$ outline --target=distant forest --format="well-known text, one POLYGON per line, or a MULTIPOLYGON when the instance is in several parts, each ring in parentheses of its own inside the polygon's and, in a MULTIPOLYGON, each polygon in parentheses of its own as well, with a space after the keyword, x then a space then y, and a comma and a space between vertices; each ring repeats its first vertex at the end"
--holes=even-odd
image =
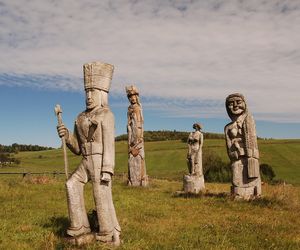
MULTIPOLYGON (((184 142, 186 142, 189 134, 190 132, 179 131, 173 130, 175 131, 164 130, 160 130, 162 131, 144 131, 144 141, 157 141, 176 140, 180 140, 184 142)), ((224 139, 224 135, 222 134, 214 133, 204 132, 204 138, 207 139, 224 139)), ((127 141, 128 135, 127 137, 127 133, 116 137, 116 141, 127 141)))
POLYGON ((46 147, 37 145, 30 145, 13 143, 12 145, 8 145, 8 146, 0 144, 0 152, 9 153, 17 153, 23 151, 37 151, 50 150, 54 148, 50 147, 46 147))
MULTIPOLYGON (((161 130, 159 131, 144 131, 144 141, 150 142, 151 141, 159 141, 176 140, 180 140, 184 142, 186 142, 189 134, 191 132, 177 131, 161 130)), ((36 151, 51 150, 54 148, 50 147, 45 147, 45 146, 21 144, 14 143, 11 145, 4 145, 0 144, 0 153, 16 153, 24 151, 36 151)), ((224 139, 224 135, 223 134, 204 132, 204 138, 207 139, 224 139)), ((118 136, 114 139, 117 141, 127 141, 127 134, 123 134, 123 135, 118 136)))

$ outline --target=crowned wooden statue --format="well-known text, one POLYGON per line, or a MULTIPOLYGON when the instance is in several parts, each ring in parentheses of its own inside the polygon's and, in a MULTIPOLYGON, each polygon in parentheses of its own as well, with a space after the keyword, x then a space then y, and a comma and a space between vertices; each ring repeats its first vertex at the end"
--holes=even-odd
POLYGON ((145 153, 144 148, 144 140, 143 136, 144 130, 144 123, 142 107, 139 98, 139 93, 137 89, 134 85, 126 86, 126 93, 130 104, 128 108, 127 117, 128 146, 128 185, 135 186, 148 186, 148 177, 146 173, 145 153))

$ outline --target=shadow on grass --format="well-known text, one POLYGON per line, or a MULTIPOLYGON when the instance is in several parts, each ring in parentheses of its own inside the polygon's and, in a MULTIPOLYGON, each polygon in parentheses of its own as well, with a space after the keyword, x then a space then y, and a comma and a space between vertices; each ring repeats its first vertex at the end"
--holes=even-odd
POLYGON ((69 225, 69 220, 68 218, 63 216, 58 217, 52 216, 54 217, 50 217, 48 222, 42 225, 45 228, 49 228, 53 229, 51 230, 56 236, 61 237, 65 237, 66 235, 66 231, 69 225))
POLYGON ((227 198, 232 199, 232 197, 230 193, 223 192, 219 193, 214 193, 208 192, 203 195, 207 197, 223 198, 227 198))
MULTIPOLYGON (((53 246, 55 246, 55 248, 50 248, 53 249, 59 250, 68 249, 86 249, 79 246, 74 246, 74 243, 72 243, 68 240, 73 237, 71 237, 66 234, 68 228, 70 224, 68 217, 63 217, 65 216, 56 217, 54 216, 49 218, 48 222, 43 224, 42 227, 47 228, 49 228, 52 233, 49 235, 54 234, 57 238, 58 236, 58 240, 54 241, 53 246)), ((97 217, 97 214, 95 210, 92 210, 88 212, 88 218, 92 232, 96 232, 100 229, 99 228, 97 217)))
MULTIPOLYGON (((51 228, 51 230, 56 236, 61 237, 66 237, 66 231, 70 224, 68 217, 64 217, 62 216, 58 217, 52 216, 54 217, 50 217, 48 222, 42 225, 45 228, 51 228)), ((88 212, 88 218, 90 225, 92 231, 97 231, 99 228, 97 217, 97 214, 95 210, 92 210, 88 212)))
POLYGON ((224 192, 220 193, 202 192, 197 193, 199 194, 190 193, 186 193, 182 191, 178 191, 172 194, 173 199, 174 198, 202 198, 207 197, 224 198, 230 198, 231 200, 231 195, 227 193, 224 192))
POLYGON ((282 208, 284 208, 285 204, 284 202, 280 200, 275 198, 262 197, 249 201, 252 204, 261 207, 271 207, 278 206, 282 208))
POLYGON ((219 193, 205 192, 201 192, 197 194, 190 193, 186 193, 182 191, 177 191, 171 195, 172 198, 176 198, 195 199, 203 199, 207 197, 210 198, 215 198, 219 201, 226 202, 224 201, 229 201, 241 203, 246 203, 250 204, 254 206, 265 207, 273 207, 271 208, 279 207, 282 209, 284 209, 286 205, 283 201, 274 197, 264 197, 254 198, 249 200, 237 199, 232 195, 229 193, 223 192, 219 193))
POLYGON ((273 207, 278 206, 282 207, 284 206, 284 202, 280 200, 275 198, 265 197, 258 197, 247 200, 241 199, 235 199, 237 198, 233 195, 229 193, 211 193, 207 192, 209 193, 205 193, 204 196, 209 197, 221 198, 221 199, 233 201, 234 202, 249 203, 256 206, 263 207, 273 207))

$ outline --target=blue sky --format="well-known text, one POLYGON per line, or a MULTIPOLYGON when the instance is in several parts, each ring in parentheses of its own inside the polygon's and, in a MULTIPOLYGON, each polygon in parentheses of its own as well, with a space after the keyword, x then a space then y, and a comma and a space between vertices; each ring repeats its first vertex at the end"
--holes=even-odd
POLYGON ((300 102, 299 97, 300 83, 300 0, 282 1, 246 1, 222 0, 200 1, 132 1, 128 0, 116 1, 46 1, 0 0, 0 49, 1 53, 0 72, 1 131, 0 144, 22 143, 59 146, 60 142, 55 132, 56 122, 53 109, 56 103, 60 103, 63 109, 63 118, 67 127, 72 128, 75 117, 84 107, 82 65, 87 62, 100 61, 114 64, 115 68, 110 95, 110 103, 116 118, 116 134, 125 133, 127 108, 128 104, 124 89, 127 84, 136 84, 140 90, 145 119, 145 130, 167 129, 191 131, 193 122, 200 121, 204 126, 204 130, 210 132, 223 132, 224 125, 229 122, 224 105, 224 101, 227 95, 234 92, 241 92, 246 96, 249 108, 256 120, 258 135, 262 137, 285 138, 300 138, 300 102))

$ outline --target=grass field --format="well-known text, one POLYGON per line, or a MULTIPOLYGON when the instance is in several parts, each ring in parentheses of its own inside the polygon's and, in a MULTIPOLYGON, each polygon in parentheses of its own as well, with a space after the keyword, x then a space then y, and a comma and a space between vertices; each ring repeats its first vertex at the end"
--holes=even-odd
MULTIPOLYGON (((161 142, 149 142, 145 144, 147 171, 150 177, 162 178, 172 180, 181 180, 183 174, 187 171, 186 160, 185 160, 187 149, 186 144, 179 141, 163 141, 161 142)), ((300 140, 259 140, 260 158, 260 163, 265 163, 271 165, 275 171, 277 179, 282 179, 289 183, 296 184, 300 184, 300 140)), ((34 152, 21 152, 15 156, 21 159, 21 166, 14 168, 9 167, 0 169, 0 172, 19 171, 44 172, 51 171, 59 171, 63 172, 63 161, 62 150, 57 150, 34 152)), ((126 142, 116 142, 116 165, 115 169, 116 173, 127 173, 127 146, 126 142)), ((207 150, 211 150, 220 156, 225 162, 229 162, 226 152, 225 143, 223 140, 211 139, 204 142, 204 155, 207 150)), ((75 169, 80 161, 80 157, 76 156, 69 152, 70 169, 75 169)))
MULTIPOLYGON (((182 189, 182 176, 186 171, 186 145, 178 141, 167 141, 146 143, 146 160, 148 173, 150 177, 150 188, 132 188, 126 186, 126 175, 119 175, 114 178, 113 191, 114 201, 122 231, 122 237, 123 243, 120 249, 300 249, 300 185, 263 185, 263 197, 259 200, 249 202, 241 201, 233 201, 229 195, 230 184, 206 183, 207 192, 201 196, 193 197, 186 197, 178 196, 175 192, 182 189)), ((5 175, 0 175, 0 249, 75 249, 64 241, 64 233, 68 225, 67 209, 63 175, 55 178, 51 176, 33 176, 24 178, 20 175, 11 176, 5 175)), ((259 142, 262 163, 270 164, 275 169, 278 178, 283 179, 290 183, 300 184, 300 140, 268 140, 259 142)), ((63 159, 61 150, 52 150, 37 152, 22 152, 16 155, 21 159, 21 166, 13 168, 1 168, 0 172, 21 171, 42 172, 63 171, 63 159)), ((116 147, 116 173, 127 173, 127 146, 125 142, 117 142, 116 147)), ((209 149, 218 154, 223 160, 228 162, 223 140, 206 140, 204 152, 209 149)), ((91 212, 94 207, 91 191, 91 185, 87 183, 85 193, 87 210, 91 212)), ((69 153, 70 168, 75 169, 81 158, 69 153)), ((108 247, 94 243, 84 249, 108 249, 108 247)))
MULTIPOLYGON (((253 202, 234 201, 228 196, 229 184, 207 184, 208 192, 202 196, 194 197, 179 197, 175 192, 181 189, 182 183, 177 181, 157 180, 152 180, 149 188, 135 188, 127 187, 124 179, 119 177, 114 179, 113 194, 118 217, 122 230, 122 237, 123 243, 120 249, 300 249, 300 187, 282 185, 272 186, 265 184, 263 188, 264 198, 253 202)), ((0 177, 0 184, 0 216, 0 249, 75 249, 64 241, 64 233, 68 225, 65 191, 63 177, 56 179, 49 177, 33 177, 29 179, 18 177, 0 177)), ((91 211, 94 207, 91 192, 91 185, 87 183, 85 192, 87 210, 91 211)), ((84 249, 109 249, 95 242, 84 249)))

